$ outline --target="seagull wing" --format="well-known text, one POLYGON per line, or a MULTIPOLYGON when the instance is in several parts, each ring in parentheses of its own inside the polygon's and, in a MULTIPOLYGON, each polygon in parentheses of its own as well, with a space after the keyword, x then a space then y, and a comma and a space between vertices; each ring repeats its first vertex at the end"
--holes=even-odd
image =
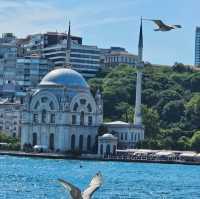
POLYGON ((172 27, 177 28, 182 28, 182 26, 180 25, 172 25, 172 27))
POLYGON ((88 187, 89 188, 86 188, 82 194, 83 199, 90 199, 93 193, 102 185, 103 181, 103 180, 102 176, 100 172, 98 172, 92 179, 88 187))
POLYGON ((151 20, 160 28, 165 27, 169 27, 165 24, 160 20, 151 20))
POLYGON ((81 199, 82 198, 80 189, 76 187, 70 183, 65 181, 61 179, 58 179, 58 180, 63 187, 68 190, 72 198, 73 199, 81 199))

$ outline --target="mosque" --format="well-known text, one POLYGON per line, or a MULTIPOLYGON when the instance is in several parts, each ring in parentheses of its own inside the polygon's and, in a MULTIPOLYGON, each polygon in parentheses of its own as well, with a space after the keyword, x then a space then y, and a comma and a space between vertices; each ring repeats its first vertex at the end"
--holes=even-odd
MULTIPOLYGON (((99 89, 94 97, 90 91, 90 88, 86 81, 81 74, 75 71, 70 68, 70 61, 67 55, 65 66, 52 70, 42 79, 37 88, 29 91, 25 99, 24 108, 22 112, 21 131, 21 148, 23 148, 25 144, 45 146, 52 152, 73 152, 77 151, 81 153, 97 153, 101 155, 108 154, 113 154, 117 148, 134 148, 136 142, 144 139, 144 129, 141 123, 140 100, 141 87, 140 86, 136 89, 139 94, 136 98, 138 108, 136 107, 136 113, 135 117, 140 123, 132 124, 119 121, 115 121, 110 123, 103 123, 103 101, 99 89), (109 132, 101 136, 98 135, 98 130, 101 125, 106 125, 109 132)), ((69 26, 67 45, 68 48, 67 53, 69 55, 70 51, 70 28, 69 26)))

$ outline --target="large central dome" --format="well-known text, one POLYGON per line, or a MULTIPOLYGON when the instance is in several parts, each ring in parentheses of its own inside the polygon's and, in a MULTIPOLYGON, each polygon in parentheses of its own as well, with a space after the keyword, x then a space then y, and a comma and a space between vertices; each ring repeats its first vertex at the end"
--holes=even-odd
POLYGON ((62 85, 68 87, 76 87, 87 88, 89 87, 87 83, 81 74, 71 69, 63 68, 59 68, 61 69, 56 69, 50 72, 41 80, 40 85, 62 85))

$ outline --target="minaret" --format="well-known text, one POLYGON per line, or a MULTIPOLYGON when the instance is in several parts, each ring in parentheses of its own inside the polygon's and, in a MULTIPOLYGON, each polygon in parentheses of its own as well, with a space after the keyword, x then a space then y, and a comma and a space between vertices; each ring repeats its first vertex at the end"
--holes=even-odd
POLYGON ((70 60, 71 46, 71 24, 69 20, 69 25, 67 37, 67 45, 66 54, 66 58, 64 63, 64 67, 67 68, 71 68, 70 60))
POLYGON ((138 61, 136 66, 137 72, 136 92, 135 106, 134 123, 135 126, 142 126, 142 121, 141 106, 141 102, 142 84, 142 73, 143 63, 142 58, 143 60, 143 39, 142 24, 142 20, 141 18, 140 31, 139 35, 138 52, 138 61))

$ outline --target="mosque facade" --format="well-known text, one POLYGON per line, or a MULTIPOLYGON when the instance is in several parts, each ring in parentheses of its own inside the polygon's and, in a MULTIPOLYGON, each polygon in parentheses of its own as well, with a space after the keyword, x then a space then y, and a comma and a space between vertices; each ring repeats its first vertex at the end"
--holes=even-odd
POLYGON ((100 93, 98 91, 95 97, 92 96, 88 85, 82 75, 72 69, 60 68, 52 71, 45 76, 39 84, 37 89, 30 91, 28 95, 26 96, 24 109, 22 114, 21 145, 22 149, 25 144, 46 146, 49 150, 58 152, 61 151, 79 151, 92 152, 95 143, 99 125, 103 123, 103 105, 100 93))

